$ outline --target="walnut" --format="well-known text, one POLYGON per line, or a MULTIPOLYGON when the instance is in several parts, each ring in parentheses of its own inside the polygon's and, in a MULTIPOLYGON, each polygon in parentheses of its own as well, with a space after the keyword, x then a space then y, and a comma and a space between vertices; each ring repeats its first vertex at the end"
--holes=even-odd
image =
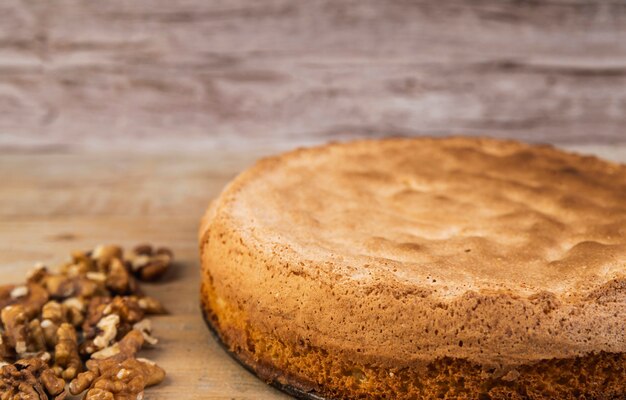
POLYGON ((81 325, 84 320, 84 313, 85 307, 83 301, 78 298, 73 297, 66 300, 62 303, 52 300, 45 304, 41 312, 42 321, 41 325, 44 330, 47 342, 52 347, 56 342, 56 331, 61 323, 68 322, 76 327, 81 325))
MULTIPOLYGON (((70 382, 69 386, 69 390, 72 395, 77 395, 83 392, 90 387, 97 377, 98 376, 94 371, 87 371, 79 374, 75 379, 70 382)), ((106 399, 106 396, 101 398, 106 399)))
POLYGON ((90 271, 96 271, 97 267, 95 261, 90 257, 90 252, 78 251, 74 251, 71 255, 71 261, 61 266, 60 270, 61 274, 70 277, 80 276, 85 274, 90 271))
POLYGON ((5 307, 0 314, 0 319, 4 327, 5 333, 3 340, 3 346, 9 346, 9 348, 14 350, 17 355, 22 356, 27 354, 46 350, 46 340, 38 318, 29 322, 25 307, 20 304, 16 305, 5 307))
POLYGON ((95 260, 100 270, 106 270, 108 265, 115 259, 121 259, 123 254, 123 250, 119 246, 111 245, 98 245, 90 254, 92 259, 95 260))
POLYGON ((3 334, 0 334, 0 362, 8 361, 14 359, 16 355, 15 352, 14 347, 10 346, 8 342, 8 338, 3 334))
POLYGON ((42 283, 51 297, 58 300, 63 300, 74 297, 85 298, 90 298, 96 296, 108 294, 105 284, 106 277, 103 273, 95 272, 87 272, 85 275, 71 276, 50 274, 43 278, 42 283))
POLYGON ((37 283, 41 284, 43 278, 49 274, 48 268, 42 263, 37 263, 27 274, 27 283, 37 283))
POLYGON ((28 289, 28 293, 26 296, 18 298, 17 304, 22 304, 29 318, 33 318, 37 316, 43 306, 48 300, 49 297, 48 294, 42 286, 38 284, 31 284, 33 283, 27 285, 28 289))
MULTIPOLYGON (((131 330, 133 325, 141 320, 148 311, 154 312, 163 310, 159 302, 154 299, 148 297, 143 303, 141 298, 134 296, 117 296, 114 298, 95 298, 90 301, 83 326, 83 331, 86 339, 93 339, 102 331, 97 326, 104 317, 108 315, 115 314, 119 317, 119 323, 117 326, 117 336, 118 340, 131 330), (147 307, 147 312, 142 306, 147 307)), ((89 354, 93 351, 97 350, 101 346, 95 346, 90 349, 92 343, 86 342, 82 347, 82 354, 89 354)))
POLYGON ((141 293, 134 275, 150 281, 161 275, 169 266, 173 257, 169 250, 142 246, 135 248, 129 261, 118 246, 99 246, 92 251, 73 253, 71 260, 60 267, 60 273, 51 273, 42 263, 29 273, 26 285, 0 285, 0 400, 65 398, 64 381, 70 381, 71 392, 77 394, 86 391, 84 399, 102 399, 123 400, 141 398, 145 387, 162 382, 165 372, 149 360, 135 358, 135 354, 145 343, 156 344, 157 340, 151 336, 151 323, 143 317, 148 314, 162 314, 166 311, 159 301, 141 293), (81 354, 90 358, 85 364, 81 358, 81 354))
POLYGON ((96 273, 89 273, 84 276, 77 278, 77 282, 78 290, 75 297, 87 299, 97 296, 109 296, 110 294, 106 286, 106 278, 104 279, 96 273))
POLYGON ((4 327, 6 338, 6 342, 9 347, 15 351, 18 355, 26 353, 27 349, 28 324, 29 322, 24 307, 20 305, 12 305, 3 308, 0 314, 0 319, 4 327))
POLYGON ((136 353, 140 350, 143 345, 144 341, 143 335, 138 331, 133 330, 126 335, 123 339, 110 347, 93 354, 91 359, 86 364, 88 371, 79 374, 69 385, 70 393, 74 395, 78 394, 89 388, 96 379, 104 371, 108 369, 114 368, 127 359, 134 358, 136 353))
POLYGON ((131 268, 136 277, 143 281, 155 281, 161 278, 171 266, 173 259, 173 253, 169 249, 161 247, 154 251, 151 245, 140 245, 135 247, 128 258, 131 263, 131 268))
POLYGON ((16 300, 25 297, 29 294, 29 288, 26 286, 17 286, 11 290, 10 295, 11 299, 16 300))
POLYGON ((112 341, 116 338, 117 334, 117 328, 120 322, 120 317, 116 314, 110 314, 101 319, 98 323, 97 327, 101 332, 94 338, 93 343, 96 349, 102 349, 109 346, 112 341))
POLYGON ((28 325, 27 340, 27 350, 30 352, 43 352, 47 350, 47 345, 44 333, 39 320, 35 319, 30 321, 28 325))
POLYGON ((108 315, 114 313, 119 315, 122 321, 132 324, 141 320, 144 316, 144 311, 140 306, 137 298, 133 296, 125 297, 116 296, 103 310, 103 315, 108 315))
POLYGON ((78 338, 74 326, 68 323, 63 323, 58 329, 57 335, 58 341, 55 347, 55 363, 53 368, 57 374, 57 375, 68 381, 74 379, 78 373, 82 371, 82 362, 78 350, 78 338))
POLYGON ((90 358, 92 360, 100 360, 108 358, 113 356, 119 353, 120 352, 119 348, 118 343, 116 343, 111 346, 93 353, 90 358))
POLYGON ((53 300, 48 302, 43 306, 41 316, 42 318, 41 327, 48 347, 54 347, 57 341, 57 330, 60 324, 66 321, 67 317, 66 309, 59 303, 53 300))
POLYGON ((152 336, 151 337, 152 331, 152 322, 148 319, 143 319, 133 325, 133 329, 141 332, 144 338, 145 342, 149 344, 154 346, 154 345, 158 344, 158 339, 152 336))
POLYGON ((63 307, 65 308, 66 314, 67 322, 70 322, 73 326, 78 327, 83 323, 85 316, 84 317, 85 307, 84 302, 78 298, 74 297, 68 299, 63 302, 63 307))
POLYGON ((120 400, 142 398, 144 390, 147 387, 158 384, 165 378, 165 371, 153 362, 142 359, 142 360, 131 358, 114 367, 103 370, 98 377, 94 379, 90 389, 86 393, 84 400, 93 400, 108 399, 120 400))
POLYGON ((42 319, 49 320, 57 324, 63 323, 66 319, 66 311, 63 306, 58 302, 53 300, 48 302, 43 306, 41 315, 42 319))
POLYGON ((77 378, 71 382, 69 387, 72 394, 78 394, 87 389, 84 399, 111 399, 118 400, 138 398, 143 392, 144 388, 162 382, 165 376, 164 370, 149 360, 135 358, 135 354, 141 347, 143 343, 143 337, 140 332, 133 330, 118 343, 114 345, 115 351, 108 351, 111 355, 102 359, 93 359, 87 362, 88 372, 79 374, 77 378))
POLYGON ((138 292, 138 287, 136 282, 132 275, 129 272, 126 266, 122 260, 115 258, 110 261, 108 272, 106 279, 106 287, 112 292, 116 294, 132 294, 138 292))
POLYGON ((89 370, 101 369, 105 367, 109 364, 119 363, 129 358, 134 357, 137 352, 141 349, 144 343, 144 338, 142 333, 132 329, 124 338, 107 349, 106 357, 101 356, 99 357, 93 356, 91 360, 87 361, 86 365, 89 370))
POLYGON ((31 319, 38 315, 41 308, 48 300, 48 294, 41 285, 34 283, 29 283, 28 285, 22 286, 7 285, 0 288, 0 308, 3 309, 11 305, 22 305, 28 318, 31 319))
POLYGON ((34 400, 45 400, 49 398, 58 399, 64 399, 66 395, 65 386, 65 382, 61 379, 57 377, 44 361, 38 358, 30 358, 21 360, 11 365, 5 365, 0 370, 0 399, 5 400, 13 399, 34 400))
POLYGON ((58 324, 53 323, 51 320, 43 319, 40 324, 46 345, 49 348, 53 348, 57 341, 57 337, 56 335, 58 327, 58 324))
POLYGON ((102 297, 98 296, 100 297, 95 297, 89 300, 86 313, 82 325, 83 334, 86 339, 92 339, 99 333, 96 326, 103 317, 104 315, 104 310, 106 307, 112 300, 110 297, 102 297))
POLYGON ((128 258, 131 258, 137 256, 151 256, 153 253, 153 246, 150 244, 145 243, 137 245, 136 245, 128 256, 128 258))
MULTIPOLYGON (((96 351, 107 347, 112 340, 124 337, 129 331, 133 329, 133 325, 137 323, 143 319, 145 313, 139 304, 139 299, 134 296, 116 296, 116 298, 99 301, 93 301, 90 307, 86 323, 83 327, 86 339, 94 339, 85 341, 81 349, 82 354, 90 354, 96 351), (95 322, 95 330, 93 326, 95 322)), ((150 340, 154 341, 152 337, 150 340)))
POLYGON ((41 284, 45 287, 50 297, 57 299, 63 299, 69 297, 74 296, 76 291, 76 286, 73 278, 67 276, 54 274, 48 274, 41 280, 41 284))

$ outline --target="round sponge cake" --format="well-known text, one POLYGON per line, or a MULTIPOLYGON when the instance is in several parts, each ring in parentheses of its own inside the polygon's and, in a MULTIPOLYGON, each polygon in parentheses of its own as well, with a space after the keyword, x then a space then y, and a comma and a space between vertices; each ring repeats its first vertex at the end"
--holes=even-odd
POLYGON ((295 389, 303 397, 348 399, 626 399, 626 166, 541 146, 492 139, 455 137, 442 139, 419 138, 358 141, 299 150, 263 160, 237 177, 208 209, 200 229, 203 310, 207 320, 233 355, 266 381, 295 389))

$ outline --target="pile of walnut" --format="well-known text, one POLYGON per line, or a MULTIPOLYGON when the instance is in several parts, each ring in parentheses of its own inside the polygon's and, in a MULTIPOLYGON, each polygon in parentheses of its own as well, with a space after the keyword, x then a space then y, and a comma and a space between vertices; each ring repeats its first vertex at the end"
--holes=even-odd
POLYGON ((71 261, 61 266, 58 273, 53 273, 43 266, 38 266, 29 274, 26 284, 0 286, 0 400, 63 399, 70 393, 76 395, 84 393, 84 400, 122 400, 143 398, 144 388, 160 383, 165 377, 165 371, 149 360, 135 357, 143 345, 154 345, 158 342, 151 334, 151 324, 146 315, 162 314, 166 311, 158 300, 142 294, 136 280, 152 281, 161 277, 172 264, 174 254, 166 248, 153 249, 150 245, 142 245, 125 254, 119 246, 97 246, 93 251, 72 253, 71 261))

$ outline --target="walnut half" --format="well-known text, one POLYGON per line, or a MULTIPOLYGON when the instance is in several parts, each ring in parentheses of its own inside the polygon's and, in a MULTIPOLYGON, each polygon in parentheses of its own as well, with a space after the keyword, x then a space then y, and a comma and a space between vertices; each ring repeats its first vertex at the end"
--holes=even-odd
POLYGON ((78 394, 87 390, 84 400, 98 400, 103 399, 122 400, 139 398, 143 393, 144 388, 161 383, 165 377, 165 371, 154 363, 148 360, 135 358, 136 353, 142 346, 144 342, 144 337, 142 333, 136 330, 132 330, 119 342, 109 348, 104 349, 93 355, 92 359, 87 362, 87 371, 78 375, 70 384, 69 389, 72 394, 78 394))
POLYGON ((135 247, 128 257, 133 272, 137 278, 143 281, 155 281, 161 278, 169 269, 173 262, 174 257, 172 251, 167 248, 162 247, 155 249, 150 245, 144 244, 135 247))
POLYGON ((64 399, 67 394, 64 381, 56 376, 44 361, 39 358, 22 359, 14 364, 3 366, 0 370, 0 399, 5 400, 15 399, 34 400, 44 400, 50 398, 57 400, 64 399))

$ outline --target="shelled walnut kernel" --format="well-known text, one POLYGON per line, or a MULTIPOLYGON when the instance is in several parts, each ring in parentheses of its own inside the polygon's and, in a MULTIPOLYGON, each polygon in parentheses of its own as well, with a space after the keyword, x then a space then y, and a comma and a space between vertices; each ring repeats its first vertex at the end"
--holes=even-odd
POLYGON ((0 285, 0 399, 64 399, 68 395, 67 384, 72 395, 82 394, 85 400, 107 399, 122 400, 143 396, 144 388, 158 384, 165 378, 165 371, 152 362, 135 356, 144 344, 156 345, 157 339, 153 337, 151 324, 146 315, 166 313, 163 305, 157 300, 142 294, 138 281, 153 281, 163 276, 170 269, 173 259, 172 251, 164 248, 153 249, 151 245, 141 245, 126 254, 120 246, 104 245, 87 252, 77 251, 72 253, 70 261, 60 266, 57 273, 50 272, 44 265, 38 265, 29 273, 25 285, 0 285))

